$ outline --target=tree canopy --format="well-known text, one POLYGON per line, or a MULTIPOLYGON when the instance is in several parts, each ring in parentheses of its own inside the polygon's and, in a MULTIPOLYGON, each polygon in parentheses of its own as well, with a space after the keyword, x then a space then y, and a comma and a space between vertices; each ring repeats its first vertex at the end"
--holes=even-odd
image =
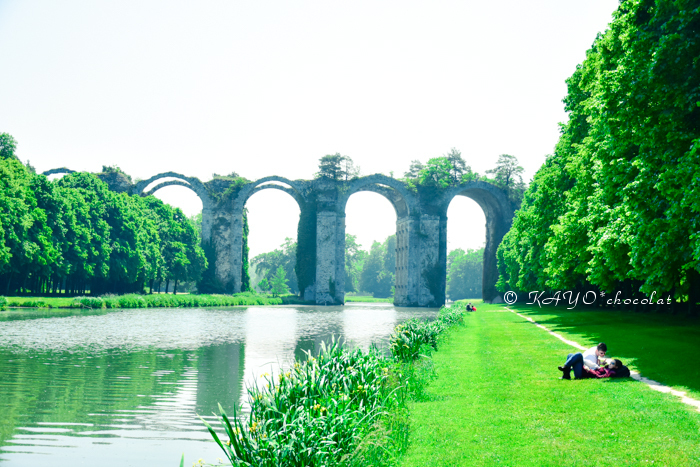
POLYGON ((334 180, 344 180, 346 181, 359 176, 360 172, 360 168, 355 166, 352 160, 349 156, 344 156, 339 153, 335 153, 335 154, 323 156, 319 161, 319 171, 316 175, 316 178, 325 177, 334 180))
POLYGON ((35 174, 14 156, 15 141, 4 133, 1 138, 4 152, 0 162, 0 293, 112 293, 139 292, 155 281, 172 281, 197 280, 207 265, 194 227, 179 209, 170 207, 152 196, 140 197, 110 191, 107 185, 91 173, 73 173, 51 182, 45 176, 35 174))
POLYGON ((700 261, 700 102, 700 7, 689 1, 642 1, 622 0, 609 29, 598 36, 584 61, 567 81, 568 93, 564 101, 570 119, 561 128, 561 136, 553 154, 549 156, 525 194, 523 204, 498 251, 501 289, 539 290, 590 287, 608 291, 623 287, 632 294, 667 293, 694 305, 698 300, 700 261))

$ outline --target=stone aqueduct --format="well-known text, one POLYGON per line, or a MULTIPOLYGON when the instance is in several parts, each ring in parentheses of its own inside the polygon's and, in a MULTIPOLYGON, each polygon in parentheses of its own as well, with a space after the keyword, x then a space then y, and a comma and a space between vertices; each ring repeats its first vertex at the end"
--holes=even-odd
MULTIPOLYGON (((145 196, 167 186, 182 186, 194 191, 203 204, 202 219, 202 241, 213 246, 216 253, 214 267, 215 276, 229 293, 241 292, 242 281, 243 239, 243 215, 246 202, 253 194, 266 189, 282 190, 293 197, 301 209, 300 219, 308 219, 299 228, 299 234, 316 240, 309 245, 309 258, 316 258, 311 267, 312 283, 303 290, 304 299, 321 304, 344 304, 345 256, 345 207, 351 195, 363 191, 375 192, 388 199, 395 209, 397 242, 394 304, 398 306, 441 306, 445 301, 447 246, 447 209, 454 196, 465 196, 476 201, 483 210, 486 220, 486 238, 483 275, 483 299, 489 302, 498 296, 495 286, 497 281, 496 250, 512 223, 514 209, 503 189, 484 181, 473 181, 441 191, 422 187, 412 191, 401 181, 382 175, 365 176, 348 181, 336 181, 323 178, 312 180, 291 180, 274 175, 241 185, 223 176, 204 183, 195 178, 172 172, 165 172, 134 184, 116 183, 105 180, 112 189, 145 196)), ((71 173, 69 169, 54 169, 44 174, 71 173)))

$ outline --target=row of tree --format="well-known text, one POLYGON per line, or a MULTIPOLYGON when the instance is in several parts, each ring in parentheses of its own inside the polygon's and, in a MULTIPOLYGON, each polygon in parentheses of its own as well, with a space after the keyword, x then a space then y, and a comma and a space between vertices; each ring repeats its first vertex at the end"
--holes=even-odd
POLYGON ((622 0, 608 30, 597 38, 584 61, 567 81, 568 94, 564 101, 569 117, 553 154, 549 156, 525 194, 523 204, 498 251, 501 289, 535 290, 598 289, 605 291, 622 290, 628 299, 641 298, 654 292, 665 297, 669 294, 694 306, 700 298, 700 56, 700 7, 692 1, 622 0))
MULTIPOLYGON (((354 235, 346 234, 345 281, 345 293, 367 293, 379 298, 385 298, 393 295, 395 280, 396 256, 396 236, 392 235, 386 238, 384 242, 374 242, 368 251, 362 250, 354 235)), ((261 291, 276 294, 291 292, 297 294, 298 290, 295 270, 296 254, 296 243, 288 237, 281 247, 270 252, 261 254, 252 259, 251 263, 255 268, 255 272, 258 278, 257 289, 261 291)), ((447 260, 448 275, 447 284, 447 292, 452 300, 482 297, 483 248, 478 250, 455 250, 449 253, 447 260)))
MULTIPOLYGON (((346 234, 346 259, 345 292, 368 293, 376 297, 388 297, 393 294, 396 254, 396 238, 394 234, 390 236, 382 243, 375 241, 369 251, 362 250, 354 235, 346 234)), ((270 252, 258 255, 251 260, 258 281, 256 287, 260 291, 278 294, 290 292, 296 294, 300 293, 295 269, 297 244, 288 237, 281 247, 270 252), (286 284, 286 289, 280 284, 286 284)))
POLYGON ((16 142, 9 134, 0 134, 0 292, 7 295, 21 293, 43 294, 54 293, 79 294, 90 293, 94 294, 140 292, 148 285, 152 289, 155 282, 166 281, 166 292, 170 281, 174 282, 174 293, 179 281, 198 280, 207 264, 194 226, 179 209, 173 208, 152 196, 142 197, 111 191, 106 184, 91 173, 71 173, 53 182, 22 164, 15 155, 16 142))

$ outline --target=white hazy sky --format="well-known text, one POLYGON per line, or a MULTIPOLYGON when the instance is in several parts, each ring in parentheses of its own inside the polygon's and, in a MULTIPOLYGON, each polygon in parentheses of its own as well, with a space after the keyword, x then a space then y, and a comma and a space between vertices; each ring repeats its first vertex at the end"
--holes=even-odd
MULTIPOLYGON (((234 171, 251 180, 274 174, 294 179, 311 178, 322 155, 338 152, 353 158, 365 174, 382 173, 402 176, 413 159, 424 161, 458 147, 472 169, 481 173, 494 166, 499 153, 517 156, 529 181, 556 143, 559 123, 566 119, 561 100, 566 94, 565 79, 571 75, 600 31, 606 29, 617 0, 469 1, 213 1, 0 1, 0 132, 10 132, 18 141, 18 155, 41 171, 64 166, 76 170, 99 171, 102 165, 117 165, 137 179, 172 170, 207 181, 213 173, 226 174, 234 171)), ((276 190, 266 190, 249 199, 251 255, 271 250, 296 233, 298 208, 290 196, 276 190)), ((346 226, 366 248, 395 231, 395 215, 388 201, 375 194, 359 193, 348 202, 346 226)), ((484 242, 484 216, 472 200, 457 198, 449 208, 448 248, 479 248, 484 242)), ((202 208, 197 197, 183 187, 167 187, 157 196, 193 215, 202 208)))

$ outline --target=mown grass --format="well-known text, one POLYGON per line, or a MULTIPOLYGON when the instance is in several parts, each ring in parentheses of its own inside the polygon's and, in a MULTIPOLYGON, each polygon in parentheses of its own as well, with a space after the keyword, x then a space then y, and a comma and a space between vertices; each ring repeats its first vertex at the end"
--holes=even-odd
POLYGON ((369 296, 349 296, 345 295, 345 301, 348 302, 374 303, 393 303, 394 299, 392 297, 386 298, 377 298, 369 296))
POLYGON ((679 390, 687 391, 690 396, 700 400, 700 365, 687 358, 700 353, 700 317, 654 313, 637 313, 632 311, 620 310, 575 309, 567 310, 565 306, 544 306, 540 308, 534 305, 516 305, 511 308, 533 319, 549 329, 585 346, 590 346, 604 341, 608 347, 609 356, 620 359, 627 365, 647 377, 679 390))
POLYGON ((3 300, 5 303, 4 308, 12 307, 31 308, 84 308, 95 309, 128 308, 177 307, 245 306, 293 304, 307 303, 295 295, 276 297, 245 292, 231 295, 167 294, 152 294, 142 295, 138 294, 110 295, 95 297, 88 296, 84 297, 0 297, 0 309, 3 309, 3 300))
MULTIPOLYGON (((543 466, 666 465, 681 466, 700 465, 700 414, 673 396, 653 391, 643 384, 630 379, 566 381, 558 378, 562 375, 556 368, 573 348, 498 305, 480 305, 476 313, 465 314, 465 325, 452 332, 448 343, 434 357, 437 378, 427 388, 428 401, 410 404, 411 422, 410 444, 401 466, 461 466, 484 465, 543 466)), ((669 337, 659 336, 646 342, 651 347, 669 337)), ((618 346, 608 339, 614 356, 618 346)), ((683 357, 676 356, 674 366, 683 357)))
POLYGON ((309 353, 306 360, 296 362, 290 370, 278 375, 264 375, 264 384, 248 387, 249 415, 244 419, 235 415, 231 418, 221 409, 221 424, 228 439, 223 439, 207 424, 212 435, 232 465, 265 467, 280 466, 339 466, 358 467, 395 465, 407 446, 408 422, 406 406, 409 398, 420 398, 426 383, 432 375, 432 368, 427 357, 437 346, 441 334, 462 319, 463 307, 456 306, 448 309, 443 308, 435 321, 423 322, 412 320, 398 326, 390 339, 392 355, 389 359, 376 349, 350 351, 334 341, 327 346, 322 344, 320 354, 315 357, 309 353))

